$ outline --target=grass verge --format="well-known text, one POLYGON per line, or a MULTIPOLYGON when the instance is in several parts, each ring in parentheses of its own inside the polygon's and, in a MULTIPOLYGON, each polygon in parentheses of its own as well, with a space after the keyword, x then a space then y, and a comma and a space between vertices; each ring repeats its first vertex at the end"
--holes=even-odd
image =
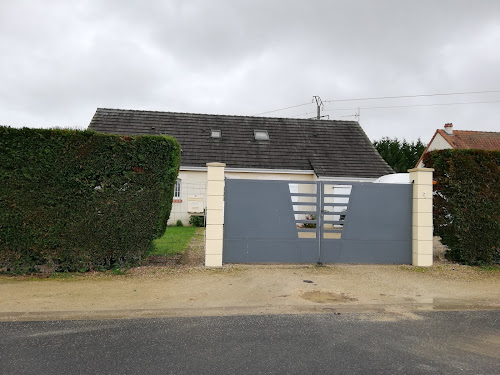
POLYGON ((175 226, 171 226, 166 229, 164 235, 160 238, 154 240, 151 252, 150 251, 149 255, 154 255, 169 256, 177 254, 181 254, 185 251, 196 231, 197 227, 191 226, 179 227, 175 226))

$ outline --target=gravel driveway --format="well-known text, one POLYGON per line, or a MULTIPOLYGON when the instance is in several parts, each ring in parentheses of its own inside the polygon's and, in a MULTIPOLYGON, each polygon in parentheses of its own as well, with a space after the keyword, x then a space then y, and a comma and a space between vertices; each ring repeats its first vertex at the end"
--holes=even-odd
POLYGON ((99 273, 79 275, 64 278, 14 277, 0 276, 0 320, 92 319, 148 317, 204 316, 269 314, 333 313, 354 312, 372 320, 420 319, 415 312, 437 310, 477 310, 500 309, 500 273, 498 269, 489 270, 441 262, 429 268, 394 265, 329 265, 325 266, 307 265, 227 265, 220 269, 204 269, 203 264, 203 231, 199 230, 187 250, 176 265, 134 267, 123 276, 99 273))
POLYGON ((254 314, 283 314, 335 312, 358 312, 376 320, 419 319, 413 312, 435 310, 471 310, 500 309, 500 272, 451 264, 439 264, 429 268, 393 265, 349 265, 317 266, 309 265, 251 266, 229 265, 221 269, 207 269, 189 264, 169 267, 137 267, 125 275, 88 274, 65 279, 13 277, 0 276, 0 320, 18 320, 71 319, 163 316, 202 316, 254 314))

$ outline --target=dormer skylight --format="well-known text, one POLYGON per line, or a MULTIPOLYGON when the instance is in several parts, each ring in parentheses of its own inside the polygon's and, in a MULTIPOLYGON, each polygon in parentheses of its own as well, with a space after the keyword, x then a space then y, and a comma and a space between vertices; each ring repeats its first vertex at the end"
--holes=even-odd
POLYGON ((211 138, 218 139, 222 138, 221 137, 221 130, 213 129, 211 131, 211 138))
POLYGON ((260 141, 268 141, 269 139, 269 135, 267 130, 254 130, 254 136, 255 140, 260 141))

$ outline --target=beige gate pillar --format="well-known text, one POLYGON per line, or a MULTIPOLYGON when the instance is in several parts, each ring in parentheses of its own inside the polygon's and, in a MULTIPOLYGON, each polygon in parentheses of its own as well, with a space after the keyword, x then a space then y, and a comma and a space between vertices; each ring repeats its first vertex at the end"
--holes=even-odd
POLYGON ((432 266, 433 262, 433 193, 433 173, 434 169, 430 168, 416 168, 408 170, 410 175, 410 179, 413 183, 412 216, 412 264, 416 266, 432 266))
POLYGON ((224 169, 227 164, 221 163, 207 163, 207 207, 205 247, 205 267, 222 267, 223 241, 224 207, 224 169))

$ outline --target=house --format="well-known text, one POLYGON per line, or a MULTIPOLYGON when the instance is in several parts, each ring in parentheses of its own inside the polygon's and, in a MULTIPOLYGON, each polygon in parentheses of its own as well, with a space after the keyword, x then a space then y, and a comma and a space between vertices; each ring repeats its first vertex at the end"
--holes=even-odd
POLYGON ((437 129, 434 135, 418 161, 416 167, 419 168, 425 167, 422 160, 425 153, 435 150, 452 149, 469 149, 492 150, 500 150, 500 132, 469 131, 459 130, 454 130, 452 122, 444 125, 444 129, 437 129))
POLYGON ((152 135, 167 134, 175 137, 181 145, 181 165, 174 196, 174 202, 169 223, 174 223, 180 219, 186 224, 191 214, 203 212, 205 197, 207 162, 226 162, 226 178, 291 180, 309 181, 326 180, 349 181, 373 181, 379 177, 393 172, 375 149, 357 121, 323 120, 219 115, 130 110, 98 108, 88 128, 100 132, 128 135, 152 135))

